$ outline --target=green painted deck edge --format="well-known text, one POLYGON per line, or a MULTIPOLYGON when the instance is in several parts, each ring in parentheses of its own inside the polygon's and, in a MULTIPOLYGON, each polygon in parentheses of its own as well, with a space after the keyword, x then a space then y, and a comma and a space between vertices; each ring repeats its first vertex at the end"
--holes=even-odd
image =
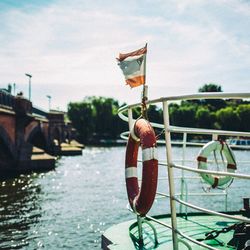
MULTIPOLYGON (((115 250, 122 250, 139 249, 137 245, 136 246, 130 236, 130 231, 136 230, 137 224, 136 218, 135 220, 126 221, 119 224, 113 226, 106 230, 102 236, 102 249, 115 250)), ((200 213, 192 213, 188 215, 188 221, 186 222, 191 222, 192 219, 204 219, 209 221, 213 218, 217 220, 214 221, 223 221, 226 223, 230 222, 231 223, 237 223, 238 221, 211 215, 200 213)), ((151 249, 155 249, 159 250, 164 249, 172 249, 171 238, 171 232, 169 229, 169 234, 166 235, 166 238, 169 238, 168 242, 158 245, 157 248, 149 248, 151 249)), ((168 219, 170 223, 170 217, 169 213, 164 215, 151 216, 159 220, 168 219)), ((184 219, 186 215, 184 214, 178 214, 178 220, 184 219)), ((239 212, 229 212, 226 214, 235 215, 239 215, 239 212)), ((230 232, 226 238, 231 238, 234 232, 230 232)), ((232 249, 234 248, 228 247, 219 247, 218 249, 232 249)), ((193 249, 203 249, 198 246, 197 248, 192 245, 193 249)), ((185 220, 177 222, 183 224, 185 220)), ((200 229, 204 231, 204 227, 200 229)), ((142 249, 148 249, 146 248, 139 248, 142 249)), ((183 249, 187 249, 185 246, 183 249)), ((208 231, 211 229, 207 229, 208 231)))

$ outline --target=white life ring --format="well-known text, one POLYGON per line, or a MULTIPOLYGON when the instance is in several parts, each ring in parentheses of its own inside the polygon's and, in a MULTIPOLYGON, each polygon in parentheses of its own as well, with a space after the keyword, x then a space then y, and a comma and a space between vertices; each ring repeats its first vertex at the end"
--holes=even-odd
MULTIPOLYGON (((217 141, 212 141, 203 146, 203 148, 201 149, 197 158, 198 164, 198 169, 208 170, 207 169, 207 159, 211 152, 216 151, 221 151, 224 155, 226 159, 227 163, 227 172, 229 172, 234 173, 237 168, 234 154, 230 147, 223 141, 215 140, 217 141)), ((228 183, 232 180, 232 176, 218 176, 210 174, 204 173, 200 174, 204 181, 211 185, 214 189, 215 188, 219 186, 222 186, 228 183)))
POLYGON ((156 140, 155 133, 152 127, 148 121, 144 119, 140 119, 135 122, 134 127, 130 134, 126 150, 125 169, 126 183, 128 199, 131 207, 135 212, 141 215, 145 215, 150 209, 154 201, 156 193, 157 188, 158 172, 158 162, 156 140), (143 163, 142 178, 141 187, 139 188, 137 173, 137 160, 139 147, 140 143, 142 150, 142 159, 143 163))

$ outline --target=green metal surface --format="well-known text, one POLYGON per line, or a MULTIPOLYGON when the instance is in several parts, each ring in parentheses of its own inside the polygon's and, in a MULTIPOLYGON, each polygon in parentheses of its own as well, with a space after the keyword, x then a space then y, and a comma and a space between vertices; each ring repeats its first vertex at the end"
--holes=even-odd
MULTIPOLYGON (((119 250, 142 249, 140 250, 149 249, 155 249, 159 250, 164 249, 173 249, 172 242, 171 230, 155 222, 150 221, 157 233, 158 246, 155 246, 155 239, 152 227, 145 223, 143 223, 143 245, 138 243, 138 229, 136 220, 132 220, 124 223, 118 224, 108 229, 102 236, 103 246, 102 244, 103 249, 119 250), (107 243, 108 247, 104 245, 105 239, 107 243)), ((178 230, 196 240, 205 238, 205 233, 211 232, 213 230, 221 230, 221 229, 232 225, 239 222, 235 220, 209 215, 200 215, 196 214, 190 216, 186 219, 183 217, 177 217, 178 230)), ((232 247, 226 245, 233 237, 234 230, 232 230, 226 233, 221 233, 216 239, 203 241, 202 242, 217 249, 235 249, 232 247)), ((198 246, 191 242, 179 236, 179 248, 184 250, 189 249, 197 250, 204 249, 204 247, 198 246)), ((170 217, 168 215, 164 216, 156 216, 156 218, 165 223, 171 225, 170 217)))

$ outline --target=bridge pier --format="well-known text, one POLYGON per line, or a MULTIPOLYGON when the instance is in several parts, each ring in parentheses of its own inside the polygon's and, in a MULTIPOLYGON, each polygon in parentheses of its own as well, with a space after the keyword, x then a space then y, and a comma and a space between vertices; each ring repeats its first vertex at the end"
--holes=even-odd
POLYGON ((76 147, 70 144, 70 140, 73 139, 73 127, 68 126, 64 119, 64 113, 56 111, 48 113, 39 109, 33 107, 31 102, 21 96, 17 96, 15 97, 5 92, 0 90, 0 172, 24 172, 36 170, 46 170, 54 168, 55 166, 56 155, 74 155, 82 153, 82 149, 78 146, 76 147))

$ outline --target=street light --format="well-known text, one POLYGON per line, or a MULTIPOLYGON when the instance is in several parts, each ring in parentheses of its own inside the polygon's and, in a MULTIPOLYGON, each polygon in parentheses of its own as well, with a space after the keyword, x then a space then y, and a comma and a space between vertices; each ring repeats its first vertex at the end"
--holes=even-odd
POLYGON ((16 93, 16 83, 13 83, 13 94, 15 97, 16 93))
POLYGON ((46 97, 48 98, 48 102, 49 112, 51 108, 51 96, 50 95, 46 95, 46 97))
POLYGON ((31 79, 32 75, 27 73, 24 74, 28 77, 29 77, 29 100, 31 100, 31 79))

